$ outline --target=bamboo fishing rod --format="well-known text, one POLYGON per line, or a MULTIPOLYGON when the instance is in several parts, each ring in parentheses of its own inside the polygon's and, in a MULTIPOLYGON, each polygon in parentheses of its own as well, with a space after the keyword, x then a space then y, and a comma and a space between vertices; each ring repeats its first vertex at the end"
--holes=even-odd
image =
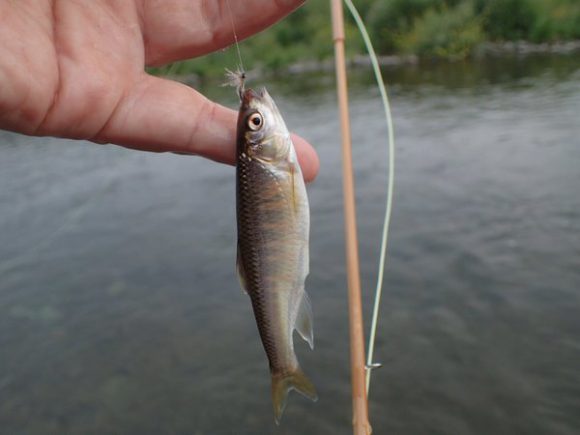
POLYGON ((368 418, 368 408, 366 388, 366 377, 365 354, 359 266, 357 233, 356 228, 356 209, 355 202, 350 129, 344 42, 345 38, 342 0, 331 0, 333 36, 334 41, 337 85, 341 127, 343 168, 343 184, 345 227, 348 289, 351 361, 352 402, 353 414, 353 435, 371 435, 371 428, 368 418))

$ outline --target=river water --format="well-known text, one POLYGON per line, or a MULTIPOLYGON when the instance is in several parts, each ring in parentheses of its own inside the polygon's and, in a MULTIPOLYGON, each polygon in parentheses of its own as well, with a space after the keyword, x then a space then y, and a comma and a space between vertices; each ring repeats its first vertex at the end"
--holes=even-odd
MULTIPOLYGON (((351 425, 348 339, 338 121, 332 75, 293 76, 267 83, 290 127, 313 143, 322 158, 320 176, 309 188, 312 215, 311 270, 307 283, 315 314, 315 351, 296 338, 298 358, 318 388, 320 400, 314 404, 292 392, 280 428, 273 424, 268 371, 247 296, 240 291, 235 274, 234 169, 192 157, 141 153, 113 147, 0 133, 0 434, 349 434, 351 425)), ((465 63, 424 65, 385 70, 392 98, 397 141, 396 189, 389 259, 375 356, 384 366, 374 374, 370 395, 370 415, 376 434, 578 434, 580 426, 580 56, 539 56, 465 63)), ((367 320, 370 314, 386 188, 386 132, 377 92, 367 71, 353 73, 351 96, 362 279, 367 320)), ((211 85, 205 92, 233 106, 232 94, 211 85)))

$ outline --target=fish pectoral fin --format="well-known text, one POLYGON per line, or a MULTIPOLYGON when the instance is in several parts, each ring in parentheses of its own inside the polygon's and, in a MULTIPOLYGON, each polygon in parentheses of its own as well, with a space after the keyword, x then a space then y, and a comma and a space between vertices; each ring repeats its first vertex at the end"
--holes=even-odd
POLYGON ((308 343, 311 349, 315 348, 314 347, 313 326, 313 317, 311 303, 308 294, 304 291, 298 308, 294 327, 298 332, 301 337, 308 343))
POLYGON ((302 182, 302 177, 300 169, 297 163, 290 162, 291 194, 291 202, 293 211, 296 216, 300 209, 301 205, 300 198, 299 194, 300 190, 298 183, 302 182))
POLYGON ((295 214, 297 214, 297 202, 296 198, 295 179, 295 168, 293 164, 290 166, 291 178, 291 186, 292 184, 291 191, 292 203, 293 209, 295 214))
POLYGON ((238 278, 243 292, 248 295, 247 286, 247 281, 245 271, 243 265, 243 263, 240 252, 239 244, 238 243, 237 253, 236 266, 238 278))
POLYGON ((318 400, 316 389, 312 383, 304 374, 300 368, 297 368, 293 373, 281 374, 272 373, 272 398, 276 424, 279 424, 282 415, 286 405, 289 391, 294 390, 315 402, 318 400))

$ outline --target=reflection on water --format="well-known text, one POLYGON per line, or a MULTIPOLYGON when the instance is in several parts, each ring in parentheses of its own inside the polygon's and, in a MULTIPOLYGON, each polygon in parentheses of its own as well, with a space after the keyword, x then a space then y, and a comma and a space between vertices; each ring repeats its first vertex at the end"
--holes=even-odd
MULTIPOLYGON (((320 400, 315 405, 293 393, 280 428, 275 429, 271 410, 268 372, 248 300, 239 289, 234 272, 235 215, 233 169, 184 156, 144 154, 121 149, 0 133, 0 229, 0 433, 13 434, 255 434, 259 433, 348 434, 350 430, 348 343, 337 120, 333 79, 328 76, 295 77, 268 85, 293 129, 309 139, 320 152, 322 167, 318 180, 309 187, 312 212, 311 273, 307 283, 315 311, 316 351, 296 341, 301 361, 319 389, 320 400)), ((572 434, 580 432, 580 317, 580 125, 580 60, 576 57, 537 57, 476 63, 432 64, 385 71, 391 90, 398 141, 397 184, 385 300, 376 357, 385 365, 374 377, 371 392, 371 417, 376 433, 419 434, 572 434)), ((370 309, 386 183, 386 134, 378 99, 367 72, 354 74, 351 96, 363 282, 367 314, 370 309)), ((212 86, 207 93, 234 105, 234 97, 212 86)))

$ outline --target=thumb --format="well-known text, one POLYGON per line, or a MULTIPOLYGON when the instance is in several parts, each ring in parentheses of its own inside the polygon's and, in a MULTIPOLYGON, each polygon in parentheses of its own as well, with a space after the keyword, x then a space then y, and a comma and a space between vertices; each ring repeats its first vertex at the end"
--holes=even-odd
MULTIPOLYGON (((210 101, 189 86, 173 81, 148 75, 144 75, 120 101, 104 128, 92 139, 97 142, 109 142, 135 149, 158 152, 172 152, 199 155, 221 163, 234 164, 235 160, 237 112, 210 101)), ((293 134, 293 140, 305 179, 310 182, 316 177, 319 166, 318 156, 312 147, 303 139, 293 134)))

